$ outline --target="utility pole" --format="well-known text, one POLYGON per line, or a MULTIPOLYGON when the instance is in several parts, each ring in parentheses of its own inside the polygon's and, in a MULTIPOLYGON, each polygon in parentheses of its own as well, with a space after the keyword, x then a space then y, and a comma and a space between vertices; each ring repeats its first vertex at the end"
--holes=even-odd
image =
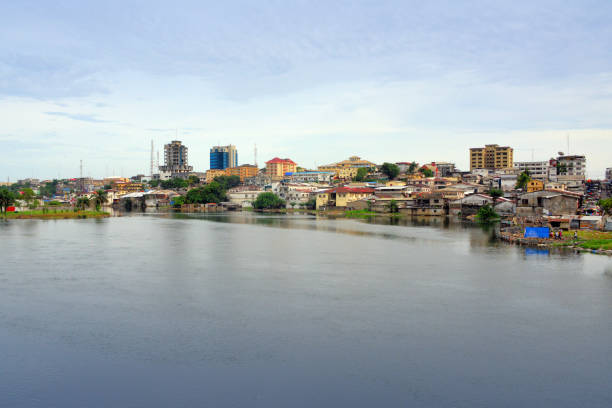
POLYGON ((82 180, 83 176, 83 162, 81 158, 80 163, 80 177, 82 180))
POLYGON ((150 173, 151 177, 153 176, 154 172, 154 144, 153 140, 151 140, 151 144, 150 161, 150 173))

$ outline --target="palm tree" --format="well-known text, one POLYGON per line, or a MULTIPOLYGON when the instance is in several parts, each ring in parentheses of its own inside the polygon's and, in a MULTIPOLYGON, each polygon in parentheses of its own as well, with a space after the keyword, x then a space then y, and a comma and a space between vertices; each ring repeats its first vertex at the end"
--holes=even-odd
POLYGON ((90 201, 89 197, 85 196, 83 196, 78 198, 75 206, 77 209, 84 210, 90 205, 90 201))
POLYGON ((108 195, 106 191, 102 190, 97 190, 93 198, 94 203, 96 208, 96 211, 100 211, 102 205, 106 203, 108 200, 108 195))

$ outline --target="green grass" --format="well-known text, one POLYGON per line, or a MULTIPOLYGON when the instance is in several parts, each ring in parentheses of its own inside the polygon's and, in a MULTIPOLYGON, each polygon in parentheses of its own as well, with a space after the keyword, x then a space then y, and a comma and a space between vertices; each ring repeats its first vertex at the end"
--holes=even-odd
POLYGON ((111 214, 101 211, 85 211, 61 210, 50 209, 48 210, 35 210, 6 213, 6 219, 66 219, 89 218, 98 218, 107 217, 111 214))
POLYGON ((593 239, 595 240, 591 240, 580 243, 579 246, 582 248, 596 250, 600 249, 603 250, 612 250, 612 239, 593 239))
POLYGON ((348 218, 366 218, 378 215, 380 214, 364 209, 362 210, 346 210, 343 214, 348 218))

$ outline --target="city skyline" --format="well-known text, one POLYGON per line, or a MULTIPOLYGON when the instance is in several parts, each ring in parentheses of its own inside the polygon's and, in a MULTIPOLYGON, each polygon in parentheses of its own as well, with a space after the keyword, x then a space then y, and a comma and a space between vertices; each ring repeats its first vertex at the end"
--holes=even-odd
POLYGON ((612 150, 612 35, 609 23, 612 4, 595 0, 574 5, 553 1, 533 3, 515 2, 505 4, 437 2, 425 4, 398 2, 364 2, 255 4, 247 2, 209 6, 185 2, 181 8, 151 1, 146 8, 115 2, 100 4, 21 2, 3 6, 0 46, 0 143, 8 154, 0 164, 1 179, 72 177, 79 174, 79 159, 84 161, 84 174, 94 177, 148 173, 151 139, 161 152, 165 143, 178 139, 190 148, 190 164, 198 171, 207 170, 211 145, 233 143, 241 152, 240 164, 253 162, 253 147, 256 142, 260 164, 274 157, 287 157, 309 169, 357 155, 372 161, 452 161, 461 169, 469 169, 469 148, 494 143, 515 148, 514 161, 547 160, 561 152, 587 155, 587 176, 602 178, 612 150))

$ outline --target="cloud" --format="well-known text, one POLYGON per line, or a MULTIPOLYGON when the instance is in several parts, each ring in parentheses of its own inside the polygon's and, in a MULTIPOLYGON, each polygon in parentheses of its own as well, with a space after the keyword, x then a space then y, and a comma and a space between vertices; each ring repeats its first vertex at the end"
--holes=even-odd
POLYGON ((72 114, 64 112, 56 112, 50 111, 48 112, 44 112, 46 115, 57 116, 68 118, 74 120, 87 122, 94 123, 112 123, 112 121, 104 120, 96 118, 94 115, 84 114, 72 114))

